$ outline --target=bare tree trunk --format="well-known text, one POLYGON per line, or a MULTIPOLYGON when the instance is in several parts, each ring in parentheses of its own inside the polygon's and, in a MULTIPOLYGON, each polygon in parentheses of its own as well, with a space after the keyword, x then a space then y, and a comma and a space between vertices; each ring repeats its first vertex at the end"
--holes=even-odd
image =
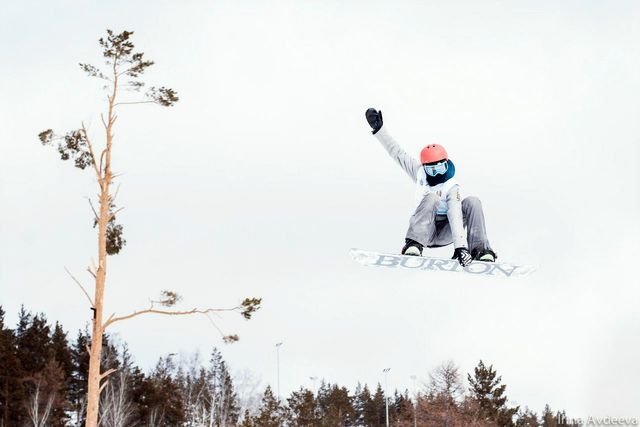
POLYGON ((98 427, 100 384, 101 377, 100 366, 104 328, 102 324, 104 291, 106 276, 106 264, 107 260, 106 247, 106 232, 109 216, 109 206, 108 183, 105 179, 102 184, 100 199, 100 210, 98 228, 99 242, 98 246, 99 256, 99 262, 96 274, 94 306, 94 315, 92 333, 92 340, 90 350, 87 415, 86 427, 98 427))
POLYGON ((46 424, 50 415, 55 397, 55 392, 51 392, 47 398, 45 407, 42 413, 40 413, 41 401, 41 387, 43 381, 39 380, 34 383, 36 387, 33 395, 32 395, 28 409, 29 416, 33 427, 44 427, 46 424))
POLYGON ((164 408, 161 412, 158 407, 157 405, 156 407, 154 407, 150 414, 149 419, 148 427, 154 427, 161 426, 163 422, 164 416, 164 408))
POLYGON ((82 417, 86 412, 86 396, 80 400, 80 407, 76 410, 74 423, 74 427, 80 427, 82 426, 81 419, 82 421, 82 417))
POLYGON ((108 384, 103 392, 100 408, 100 425, 103 427, 127 427, 133 412, 132 403, 129 398, 129 391, 128 383, 129 377, 127 373, 121 371, 117 375, 116 379, 108 384))
POLYGON ((103 310, 107 265, 107 229, 111 214, 110 209, 111 197, 109 193, 112 175, 110 165, 112 141, 113 141, 112 128, 115 120, 114 107, 118 84, 118 79, 115 64, 118 60, 114 60, 114 81, 113 92, 109 99, 108 121, 106 125, 106 147, 104 152, 105 158, 104 169, 99 171, 102 176, 98 177, 100 188, 100 205, 98 221, 98 264, 95 281, 94 312, 89 368, 86 427, 98 427, 99 406, 101 387, 100 383, 103 376, 100 371, 103 335, 104 331, 103 318, 103 310))

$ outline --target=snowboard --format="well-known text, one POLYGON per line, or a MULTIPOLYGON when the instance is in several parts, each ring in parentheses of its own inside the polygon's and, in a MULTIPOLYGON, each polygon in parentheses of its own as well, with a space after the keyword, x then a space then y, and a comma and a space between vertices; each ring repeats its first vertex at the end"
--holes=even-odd
POLYGON ((438 271, 442 271, 483 276, 512 277, 529 275, 536 270, 533 266, 525 265, 521 265, 499 262, 492 262, 474 261, 466 267, 462 267, 457 260, 443 258, 424 256, 409 256, 381 253, 352 248, 350 254, 354 260, 363 265, 399 269, 438 271))

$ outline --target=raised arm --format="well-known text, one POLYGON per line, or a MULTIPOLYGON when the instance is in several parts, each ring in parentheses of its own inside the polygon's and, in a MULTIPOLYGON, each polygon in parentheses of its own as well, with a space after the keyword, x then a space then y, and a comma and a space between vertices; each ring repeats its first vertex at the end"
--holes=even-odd
POLYGON ((406 153, 392 137, 391 137, 383 126, 383 123, 381 111, 377 111, 373 108, 369 108, 366 113, 367 120, 373 130, 372 132, 389 154, 402 168, 411 178, 414 182, 416 181, 418 172, 421 166, 419 162, 413 157, 406 153))

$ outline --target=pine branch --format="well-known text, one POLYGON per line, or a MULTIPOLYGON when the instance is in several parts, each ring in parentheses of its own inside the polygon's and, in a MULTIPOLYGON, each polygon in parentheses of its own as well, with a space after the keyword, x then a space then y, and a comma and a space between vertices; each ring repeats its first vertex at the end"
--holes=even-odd
POLYGON ((104 329, 117 322, 126 320, 146 314, 160 314, 164 315, 177 316, 197 314, 207 314, 217 312, 226 312, 237 311, 241 308, 240 306, 228 309, 199 309, 195 308, 191 310, 181 311, 163 310, 155 309, 153 303, 152 306, 148 309, 136 311, 128 315, 116 317, 113 313, 104 324, 104 329))
POLYGON ((88 134, 83 121, 82 124, 82 129, 92 161, 92 164, 97 177, 99 183, 100 183, 102 178, 97 164, 92 145, 88 136, 88 134))
POLYGON ((221 329, 213 320, 210 316, 209 314, 205 314, 205 316, 216 330, 220 333, 220 335, 224 337, 225 335, 223 331, 221 329))
POLYGON ((107 127, 108 127, 106 122, 104 118, 104 114, 102 112, 101 115, 101 120, 103 125, 106 131, 107 127))
POLYGON ((118 209, 109 216, 109 220, 107 221, 112 221, 117 216, 115 215, 126 208, 123 207, 118 209))
POLYGON ((91 305, 91 307, 94 307, 95 305, 88 293, 79 281, 73 276, 69 270, 65 267, 66 272, 70 275, 70 276, 81 289, 85 295, 88 299, 91 305))
POLYGON ((96 278, 96 276, 98 268, 95 262, 95 259, 92 258, 91 261, 91 266, 88 267, 88 271, 96 278))
MULTIPOLYGON (((112 197, 111 198, 111 203, 115 205, 115 201, 119 193, 120 187, 120 185, 118 185, 112 197)), ((119 174, 115 174, 112 176, 112 180, 121 175, 119 174)))
POLYGON ((103 164, 107 150, 106 148, 101 152, 100 161, 100 168, 99 168, 102 173, 103 170, 103 164))
POLYGON ((142 104, 146 104, 150 103, 154 104, 157 102, 153 101, 136 101, 132 102, 121 102, 114 104, 114 107, 120 105, 127 105, 142 104))
POLYGON ((100 380, 104 379, 105 378, 111 374, 117 371, 119 369, 115 368, 112 368, 108 370, 101 374, 100 375, 100 380))
POLYGON ((99 220, 99 216, 96 210, 95 209, 91 200, 88 196, 87 199, 94 214, 95 220, 97 221, 99 220))
POLYGON ((109 381, 107 380, 100 386, 98 394, 100 395, 105 387, 107 386, 109 381))

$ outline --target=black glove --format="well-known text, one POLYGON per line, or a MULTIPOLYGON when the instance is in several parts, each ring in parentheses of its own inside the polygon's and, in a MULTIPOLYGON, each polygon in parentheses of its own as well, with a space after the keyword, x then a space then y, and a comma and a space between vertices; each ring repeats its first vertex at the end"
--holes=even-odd
POLYGON ((471 263, 473 259, 467 248, 463 247, 460 247, 455 249, 452 259, 457 259, 461 266, 465 267, 471 263))
POLYGON ((377 111, 373 108, 369 108, 366 112, 366 118, 369 124, 373 129, 372 133, 375 134, 380 130, 383 124, 382 114, 381 111, 377 111))

